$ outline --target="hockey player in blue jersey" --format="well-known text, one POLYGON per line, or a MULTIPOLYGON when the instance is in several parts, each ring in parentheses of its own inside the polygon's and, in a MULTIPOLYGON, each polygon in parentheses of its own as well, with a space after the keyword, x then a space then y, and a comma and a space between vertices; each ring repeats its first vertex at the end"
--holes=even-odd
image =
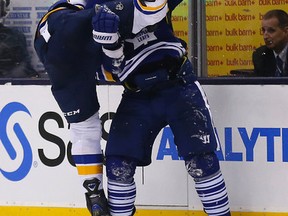
POLYGON ((125 26, 119 26, 119 32, 110 34, 99 23, 102 14, 97 12, 93 18, 93 35, 96 42, 106 46, 110 43, 111 47, 123 47, 118 54, 123 50, 125 57, 125 66, 121 72, 115 73, 125 88, 122 99, 112 122, 106 147, 106 168, 108 180, 108 200, 111 216, 132 216, 135 212, 136 186, 134 180, 136 166, 146 166, 150 164, 152 148, 155 138, 163 127, 169 125, 173 133, 175 142, 180 156, 184 158, 186 169, 195 182, 195 187, 203 206, 205 212, 210 216, 230 216, 229 201, 225 183, 215 151, 219 145, 219 141, 215 131, 209 106, 205 94, 198 81, 191 64, 187 57, 186 46, 178 38, 174 36, 170 18, 171 12, 182 0, 122 0, 120 5, 111 5, 107 0, 105 4, 120 17, 120 23, 129 16, 133 17, 125 22, 125 26), (135 7, 132 11, 129 3, 133 1, 135 7), (107 42, 107 37, 112 40, 107 42))
MULTIPOLYGON (((121 64, 114 67, 111 62, 117 62, 117 59, 112 59, 106 56, 102 51, 102 47, 93 41, 92 36, 92 27, 91 20, 95 12, 94 8, 87 10, 83 10, 86 4, 86 0, 61 0, 52 5, 47 12, 39 22, 35 36, 34 47, 50 78, 53 94, 67 121, 70 125, 70 139, 72 143, 72 156, 84 187, 87 191, 85 195, 88 209, 92 216, 109 216, 108 207, 102 185, 103 157, 100 142, 102 131, 101 122, 99 118, 99 105, 96 90, 96 77, 107 80, 112 80, 111 73, 107 73, 106 70, 116 72, 121 64)), ((104 21, 110 31, 117 31, 119 21, 118 17, 112 13, 108 13, 104 21)))
MULTIPOLYGON (((70 126, 70 137, 72 144, 72 156, 76 166, 83 185, 87 191, 85 195, 87 203, 87 207, 92 216, 105 216, 109 215, 105 196, 102 183, 102 174, 103 160, 100 142, 102 129, 99 117, 99 105, 96 90, 96 80, 114 81, 113 76, 118 73, 123 64, 123 48, 122 44, 110 45, 111 41, 117 40, 118 34, 119 17, 107 9, 100 11, 102 15, 98 23, 104 31, 113 36, 103 47, 95 42, 92 38, 92 25, 91 20, 95 13, 94 7, 86 10, 83 10, 87 0, 61 0, 53 4, 39 22, 35 35, 34 46, 38 56, 48 73, 51 83, 53 95, 70 126)), ((117 4, 121 9, 121 2, 115 1, 111 1, 111 5, 117 4)), ((133 2, 129 0, 129 8, 133 10, 133 2)), ((127 13, 131 15, 125 18, 127 21, 133 18, 133 14, 127 13)))

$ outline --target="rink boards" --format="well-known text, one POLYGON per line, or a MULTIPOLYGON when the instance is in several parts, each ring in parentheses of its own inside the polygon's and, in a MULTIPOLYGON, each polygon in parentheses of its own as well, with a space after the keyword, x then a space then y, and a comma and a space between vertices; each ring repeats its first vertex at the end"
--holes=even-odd
MULTIPOLYGON (((50 91, 50 86, 25 86, 1 85, 0 90, 0 198, 0 215, 6 216, 13 215, 50 215, 51 211, 55 215, 87 215, 82 188, 79 183, 76 168, 71 165, 71 144, 68 138, 68 126, 50 91)), ((287 215, 288 209, 287 165, 288 159, 288 129, 287 125, 288 89, 287 85, 204 85, 210 104, 217 132, 221 141, 221 149, 217 152, 226 182, 233 215, 287 215)), ((166 127, 159 134, 154 144, 152 160, 153 164, 145 168, 138 168, 135 178, 137 186, 137 198, 136 203, 138 211, 137 215, 203 215, 201 204, 194 189, 194 183, 188 176, 185 170, 183 161, 178 156, 170 128, 166 127)), ((120 100, 122 91, 122 86, 97 86, 98 96, 101 104, 100 115, 105 129, 101 145, 105 148, 106 140, 112 117, 120 100)))

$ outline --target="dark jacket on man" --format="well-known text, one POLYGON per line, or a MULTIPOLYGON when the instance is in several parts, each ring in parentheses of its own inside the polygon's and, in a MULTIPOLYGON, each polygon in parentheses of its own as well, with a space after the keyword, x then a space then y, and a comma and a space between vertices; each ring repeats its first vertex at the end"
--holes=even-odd
POLYGON ((32 66, 30 56, 27 48, 27 44, 25 36, 23 33, 15 29, 5 26, 0 22, 0 78, 17 78, 32 77, 36 77, 39 75, 32 66))
MULTIPOLYGON (((273 52, 274 51, 270 49, 265 45, 258 48, 253 52, 252 57, 253 62, 254 66, 254 71, 256 76, 267 77, 275 77, 276 67, 276 61, 275 56, 273 52)), ((288 74, 287 67, 285 67, 283 76, 288 76, 288 74)), ((286 59, 287 57, 288 55, 286 55, 286 59)))

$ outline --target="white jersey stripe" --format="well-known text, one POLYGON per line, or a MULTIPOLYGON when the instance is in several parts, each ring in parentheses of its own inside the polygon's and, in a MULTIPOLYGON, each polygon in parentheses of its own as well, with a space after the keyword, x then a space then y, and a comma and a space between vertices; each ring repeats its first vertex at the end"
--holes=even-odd
POLYGON ((179 57, 181 57, 186 54, 186 49, 183 47, 181 43, 169 42, 160 42, 144 49, 136 55, 131 59, 127 60, 126 63, 125 67, 119 75, 120 82, 126 79, 128 75, 132 73, 135 69, 138 66, 146 60, 151 54, 160 50, 167 50, 171 52, 176 52, 179 57))

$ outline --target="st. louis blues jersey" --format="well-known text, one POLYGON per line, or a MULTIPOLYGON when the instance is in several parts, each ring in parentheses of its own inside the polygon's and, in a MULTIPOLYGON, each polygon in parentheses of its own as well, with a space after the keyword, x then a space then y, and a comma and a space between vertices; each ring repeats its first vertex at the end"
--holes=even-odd
POLYGON ((39 58, 47 70, 51 81, 55 84, 62 82, 58 85, 65 85, 65 80, 73 78, 73 74, 81 72, 87 76, 90 76, 91 80, 97 79, 109 81, 113 81, 114 79, 111 74, 104 69, 107 68, 103 65, 104 54, 101 45, 94 42, 92 35, 92 27, 91 20, 96 11, 93 8, 85 9, 80 5, 74 5, 67 3, 67 0, 61 0, 50 7, 48 11, 39 22, 35 36, 34 46, 39 58), (68 76, 61 76, 65 71, 68 76))

